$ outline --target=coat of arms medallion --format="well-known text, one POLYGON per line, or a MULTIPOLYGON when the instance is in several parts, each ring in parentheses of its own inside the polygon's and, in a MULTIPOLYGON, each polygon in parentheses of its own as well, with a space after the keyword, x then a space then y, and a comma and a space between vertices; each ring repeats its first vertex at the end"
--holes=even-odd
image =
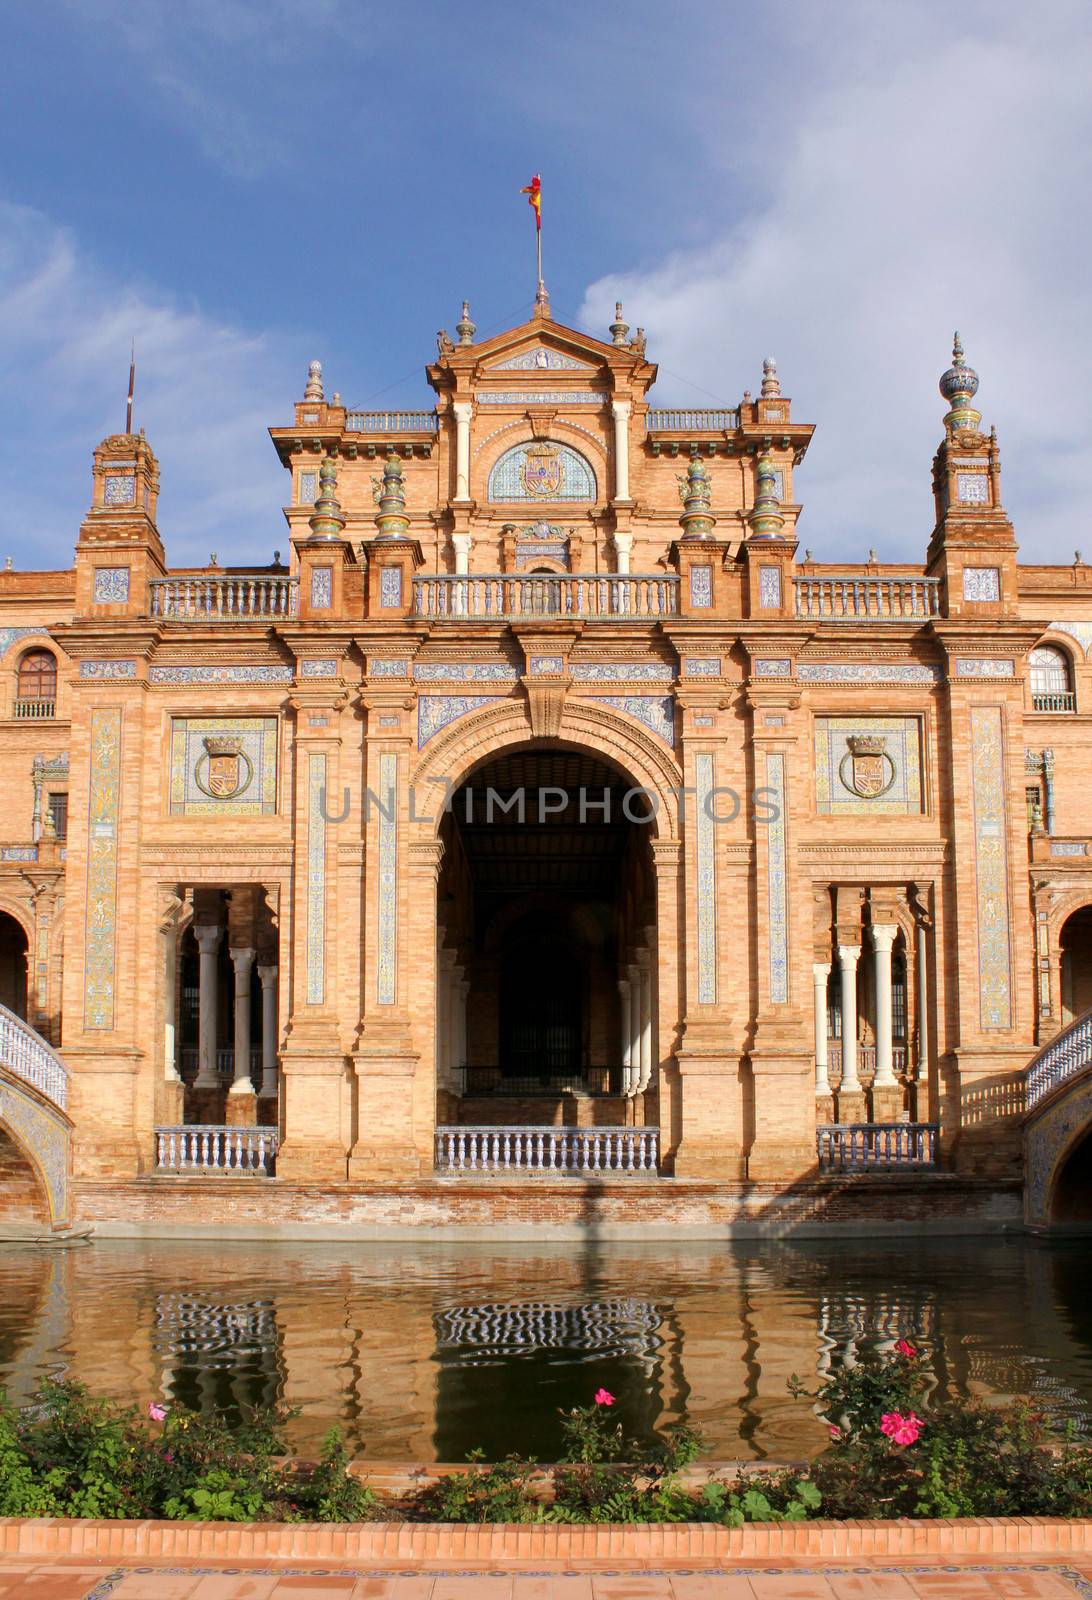
POLYGON ((232 799, 242 795, 250 785, 254 774, 253 764, 243 750, 238 739, 227 737, 204 737, 203 742, 205 754, 199 758, 193 779, 201 790, 212 798, 220 800, 232 799))
POLYGON ((883 735, 849 735, 847 742, 848 749, 840 764, 839 773, 845 787, 863 799, 879 798, 891 788, 896 776, 895 763, 885 749, 886 740, 883 735))
POLYGON ((520 477, 527 494, 543 499, 554 498, 559 494, 563 483, 563 461, 558 447, 548 444, 539 444, 529 447, 520 470, 520 477))

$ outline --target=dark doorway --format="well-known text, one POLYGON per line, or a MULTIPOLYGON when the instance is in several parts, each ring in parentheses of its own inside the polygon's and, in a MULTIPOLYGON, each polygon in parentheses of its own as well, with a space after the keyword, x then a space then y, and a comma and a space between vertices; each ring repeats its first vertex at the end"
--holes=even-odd
POLYGON ((27 967, 28 945, 26 934, 18 922, 7 913, 0 913, 0 1003, 26 1021, 27 1009, 27 967))
POLYGON ((514 943, 507 952, 501 968, 500 1003, 500 1071, 503 1080, 575 1081, 586 1068, 583 1021, 583 983, 581 971, 570 953, 552 935, 531 933, 528 938, 514 943))

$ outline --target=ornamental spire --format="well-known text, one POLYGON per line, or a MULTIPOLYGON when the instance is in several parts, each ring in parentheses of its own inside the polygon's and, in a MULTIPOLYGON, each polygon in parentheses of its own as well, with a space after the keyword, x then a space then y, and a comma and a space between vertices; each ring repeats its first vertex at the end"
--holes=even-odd
POLYGON ((459 345, 464 346, 472 345, 474 335, 476 331, 476 325, 470 318, 469 302, 465 299, 462 303, 462 311, 460 320, 456 325, 456 331, 459 337, 459 345))
POLYGON ((708 473, 702 461, 696 455, 691 458, 686 475, 678 475, 679 492, 684 508, 679 520, 683 528, 683 538, 689 541, 712 538, 716 519, 711 515, 711 500, 712 488, 708 473))
POLYGON ((781 386, 777 371, 777 362, 773 356, 767 356, 763 362, 763 376, 761 388, 761 396, 763 399, 781 397, 781 386))
POLYGON ((308 378, 304 393, 304 401, 311 401, 324 402, 324 394, 321 362, 313 360, 309 363, 308 378))
POLYGON ((622 302, 616 302, 615 309, 615 319, 608 328, 612 336, 612 341, 615 346, 625 346, 629 330, 629 325, 625 323, 622 317, 622 302))
POLYGON ((957 330, 953 339, 952 364, 940 378, 939 387, 942 397, 950 403, 950 409, 943 420, 949 433, 969 430, 977 432, 982 414, 973 408, 971 403, 979 387, 978 373, 965 362, 962 343, 957 330))
POLYGON ((784 526, 785 519, 780 510, 780 502, 777 492, 776 472, 771 458, 767 452, 757 462, 755 503, 748 519, 752 538, 778 538, 784 526))
POLYGON ((320 492, 309 520, 312 540, 339 540, 346 525, 346 520, 336 495, 337 483, 337 469, 335 457, 328 455, 322 461, 319 471, 320 492))
POLYGON ((373 477, 373 496, 378 506, 375 520, 378 530, 376 540, 400 539, 408 536, 409 520, 405 512, 406 500, 401 461, 392 453, 386 459, 382 477, 373 477))

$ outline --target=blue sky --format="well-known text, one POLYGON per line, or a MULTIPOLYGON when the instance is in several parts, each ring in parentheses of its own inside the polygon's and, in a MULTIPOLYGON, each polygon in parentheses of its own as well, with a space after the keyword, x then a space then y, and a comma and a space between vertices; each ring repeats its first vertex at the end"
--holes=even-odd
POLYGON ((646 326, 661 402, 733 402, 758 383, 763 354, 775 353, 796 414, 819 425, 798 489, 806 507, 799 535, 820 559, 919 558, 931 527, 929 468, 944 408, 935 389, 956 325, 981 376, 980 407, 1000 431, 1006 500, 1026 559, 1092 558, 1085 503, 1091 465, 1089 231, 1092 13, 1084 3, 874 3, 561 0, 540 12, 483 0, 462 5, 360 0, 44 0, 5 8, 7 63, 0 129, 0 549, 21 567, 67 563, 88 495, 91 448, 123 422, 130 335, 138 343, 138 415, 162 463, 161 527, 172 562, 266 560, 285 543, 282 477, 264 428, 289 418, 312 355, 351 405, 430 404, 421 369, 466 294, 482 333, 523 319, 533 292, 533 223, 519 187, 542 171, 546 275, 557 317, 602 333, 620 293, 629 322, 646 326))

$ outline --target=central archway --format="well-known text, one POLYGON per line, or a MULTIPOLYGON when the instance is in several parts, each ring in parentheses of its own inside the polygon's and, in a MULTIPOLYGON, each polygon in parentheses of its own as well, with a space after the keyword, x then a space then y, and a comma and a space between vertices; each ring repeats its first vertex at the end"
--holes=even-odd
POLYGON ((622 1126, 643 1120, 655 1093, 652 1055, 655 1000, 655 885, 649 837, 654 819, 650 798, 599 756, 572 748, 529 744, 503 751, 479 764, 455 791, 440 830, 445 849, 438 883, 437 1120, 443 1124, 622 1126))

